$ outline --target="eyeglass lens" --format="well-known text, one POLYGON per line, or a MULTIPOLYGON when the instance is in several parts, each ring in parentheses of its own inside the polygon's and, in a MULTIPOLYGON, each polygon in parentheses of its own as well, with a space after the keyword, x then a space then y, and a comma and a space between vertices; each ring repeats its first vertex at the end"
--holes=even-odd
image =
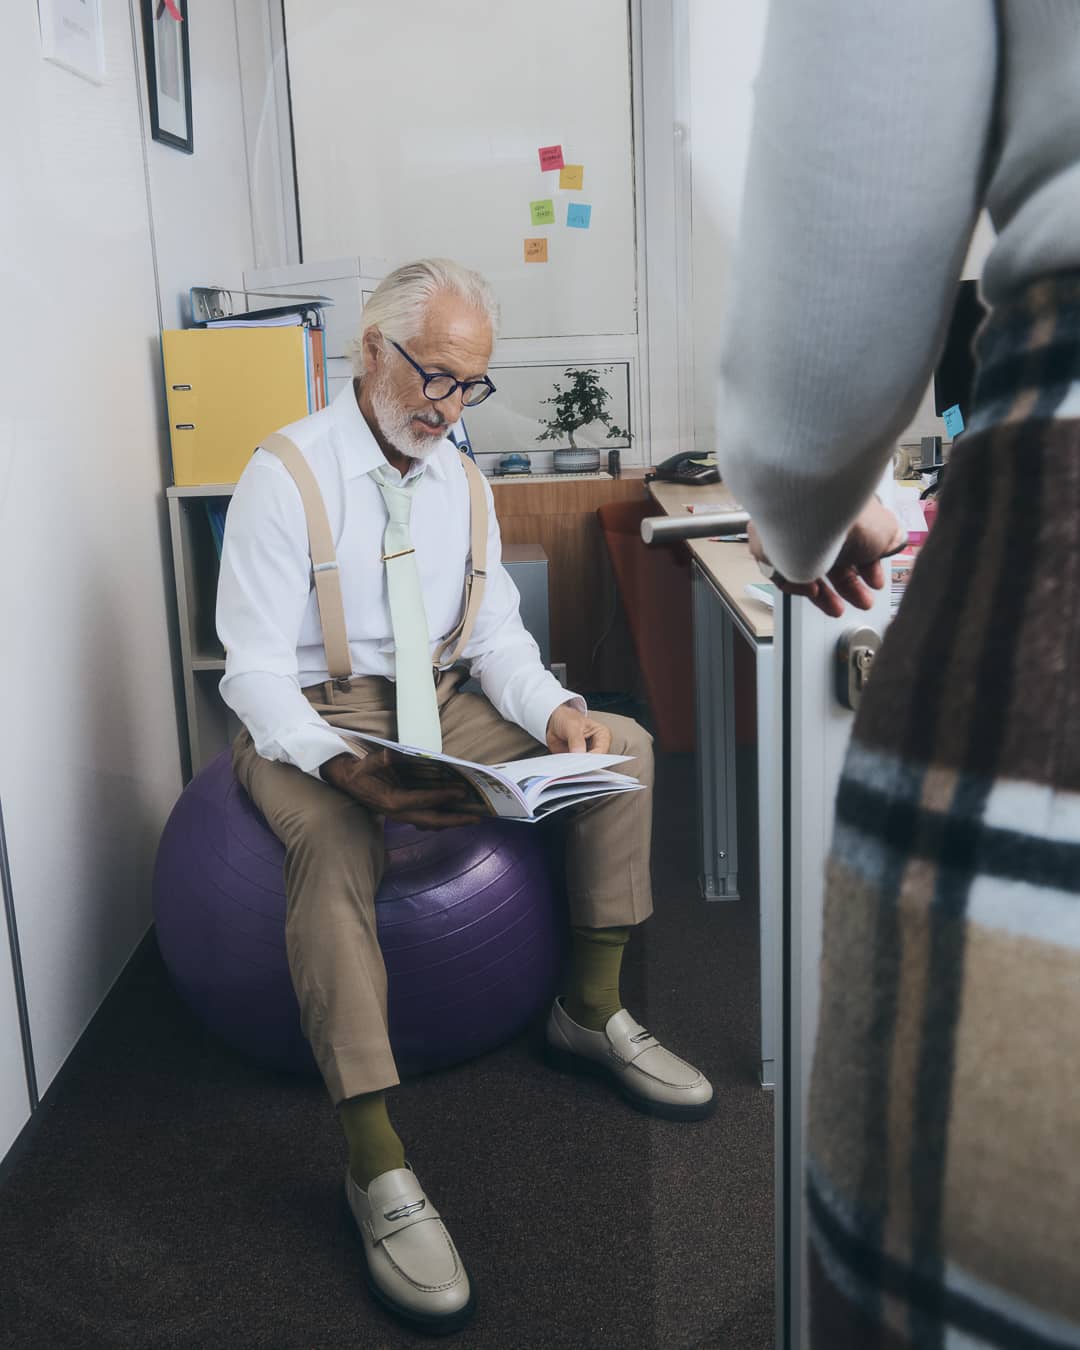
MULTIPOLYGON (((429 400, 437 401, 450 396, 458 382, 448 375, 438 374, 426 379, 424 383, 424 393, 429 400)), ((485 399, 491 391, 489 384, 479 381, 461 385, 462 393, 462 401, 465 406, 474 406, 485 399)))

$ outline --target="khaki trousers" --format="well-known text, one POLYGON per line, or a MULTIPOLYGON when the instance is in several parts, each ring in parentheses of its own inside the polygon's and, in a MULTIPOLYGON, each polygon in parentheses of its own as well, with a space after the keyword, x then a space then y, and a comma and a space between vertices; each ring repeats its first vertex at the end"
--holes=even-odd
MULTIPOLYGON (((233 745, 236 776, 285 847, 286 946, 303 1025, 333 1102, 388 1087, 399 1081, 388 1037, 386 972, 377 939, 374 897, 384 871, 382 820, 346 794, 291 765, 261 757, 245 730, 233 745)), ((569 908, 573 925, 596 928, 639 924, 652 912, 650 868, 653 766, 651 737, 635 721, 614 715, 590 714, 612 730, 612 752, 633 757, 625 768, 648 788, 572 809, 563 821, 569 908)), ((440 679, 438 695, 444 752, 483 763, 507 762, 545 749, 520 727, 503 719, 485 697, 457 690, 463 675, 451 670, 440 679)), ((362 677, 343 693, 328 682, 303 692, 328 723, 393 739, 396 724, 393 683, 378 677, 362 677)))

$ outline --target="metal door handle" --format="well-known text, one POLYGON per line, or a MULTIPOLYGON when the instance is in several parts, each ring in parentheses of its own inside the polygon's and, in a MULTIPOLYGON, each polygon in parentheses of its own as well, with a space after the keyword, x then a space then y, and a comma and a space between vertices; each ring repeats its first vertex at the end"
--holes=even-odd
POLYGON ((641 522, 641 537, 647 545, 666 543, 679 540, 720 536, 728 536, 745 532, 750 519, 748 512, 732 510, 724 512, 690 515, 683 517, 658 516, 644 518, 641 522))

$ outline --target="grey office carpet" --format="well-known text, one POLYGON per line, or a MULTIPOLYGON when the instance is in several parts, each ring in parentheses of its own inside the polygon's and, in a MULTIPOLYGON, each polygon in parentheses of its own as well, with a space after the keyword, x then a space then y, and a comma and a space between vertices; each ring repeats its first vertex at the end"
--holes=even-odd
MULTIPOLYGON (((628 951, 624 993, 637 1017, 713 1077, 720 1098, 716 1115, 695 1125, 654 1121, 631 1110, 597 1082, 554 1074, 537 1059, 528 1035, 473 1063, 403 1085, 392 1097, 392 1113, 417 1171, 450 1225, 477 1288, 477 1315, 450 1343, 479 1350, 654 1350, 764 1350, 772 1345, 772 1101, 757 1085, 757 926, 753 903, 705 905, 696 891, 692 759, 660 757, 656 824, 657 913, 628 951)), ((33 1135, 0 1187, 0 1345, 6 1350, 327 1350, 431 1344, 401 1328, 369 1299, 360 1276, 362 1254, 340 1200, 344 1147, 320 1082, 264 1073, 206 1036, 173 993, 152 941, 102 1008, 33 1135)))

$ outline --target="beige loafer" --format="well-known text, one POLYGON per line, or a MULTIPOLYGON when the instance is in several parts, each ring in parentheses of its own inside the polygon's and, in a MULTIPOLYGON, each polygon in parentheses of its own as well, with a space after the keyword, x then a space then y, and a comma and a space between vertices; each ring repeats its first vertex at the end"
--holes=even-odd
POLYGON ((549 1060, 557 1067, 571 1072, 599 1074, 613 1079, 624 1097, 639 1110, 657 1116, 682 1120, 701 1119, 711 1114, 715 1106, 714 1088, 701 1072, 666 1049, 623 1008, 610 1018, 601 1032, 580 1027, 566 1012, 560 999, 556 999, 548 1019, 546 1034, 549 1060))
POLYGON ((449 1232, 409 1167, 384 1172, 373 1180, 365 1191, 346 1173, 346 1197, 362 1237, 369 1287, 381 1302, 415 1329, 437 1336, 457 1331, 471 1316, 475 1306, 469 1279, 449 1232))

